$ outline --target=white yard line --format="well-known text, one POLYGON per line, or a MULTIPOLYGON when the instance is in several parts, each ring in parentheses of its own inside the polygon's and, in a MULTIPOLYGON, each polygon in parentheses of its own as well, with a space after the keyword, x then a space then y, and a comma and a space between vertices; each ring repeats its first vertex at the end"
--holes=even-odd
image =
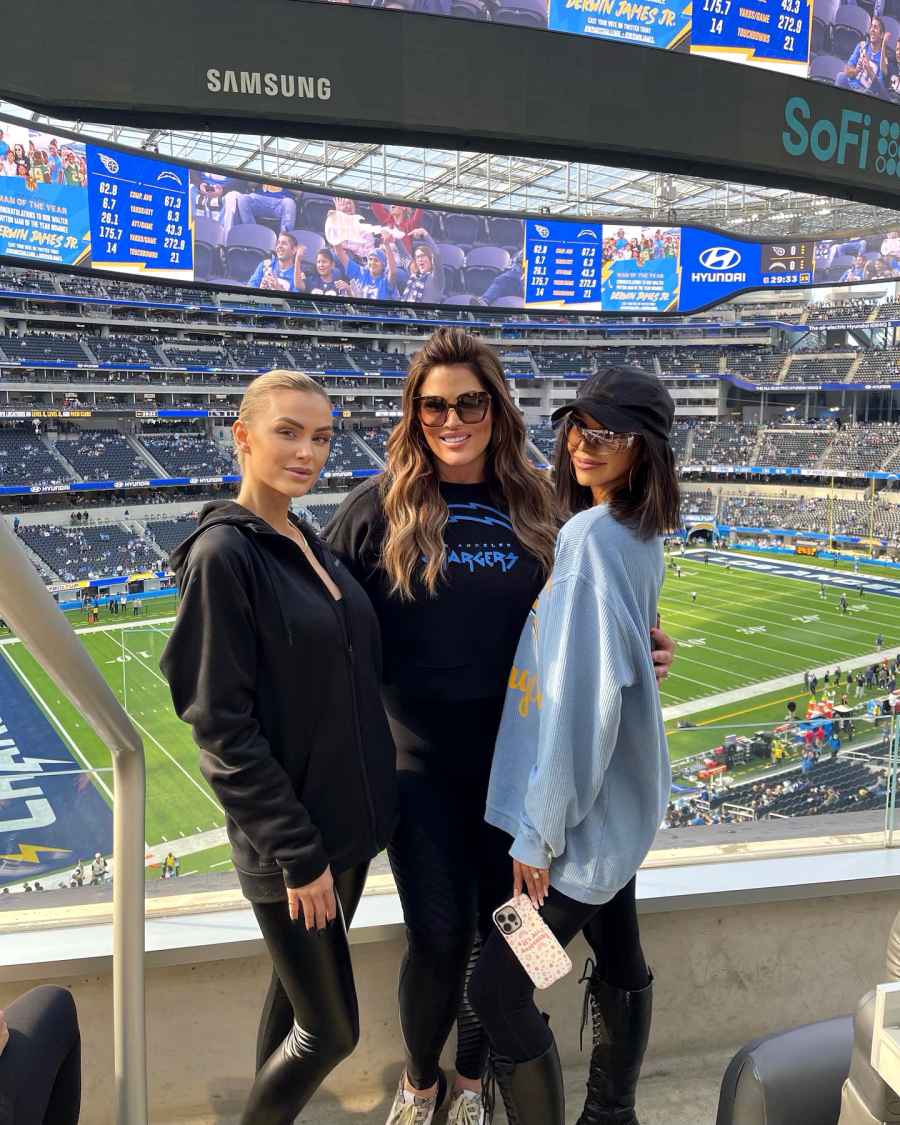
MULTIPOLYGON (((221 811, 219 805, 212 796, 161 743, 133 714, 128 713, 129 719, 171 762, 203 795, 205 799, 211 803, 217 812, 221 811)), ((141 665, 163 684, 168 685, 164 678, 135 653, 126 647, 124 651, 134 660, 141 665)))
MULTIPOLYGON (((74 632, 78 635, 106 632, 112 632, 117 633, 121 630, 126 630, 140 628, 149 628, 164 624, 175 623, 175 616, 152 619, 135 618, 125 624, 113 624, 111 620, 105 624, 89 626, 81 626, 74 628, 74 632)), ((0 640, 0 647, 17 645, 22 643, 18 637, 12 636, 0 640)))
MULTIPOLYGON (((803 692, 802 679, 798 679, 797 673, 791 673, 747 686, 718 693, 701 699, 663 708, 663 716, 667 721, 735 702, 739 702, 774 691, 793 687, 799 692, 803 692)), ((844 671, 868 666, 874 663, 880 663, 886 653, 882 651, 840 661, 841 667, 844 671)), ((809 671, 821 679, 825 672, 834 671, 835 661, 809 671)))
POLYGON ((103 779, 96 774, 90 763, 85 757, 66 728, 53 711, 50 706, 37 690, 14 658, 11 653, 5 652, 4 656, 13 666, 17 674, 39 706, 41 706, 49 719, 57 729, 76 757, 92 775, 95 782, 107 796, 111 804, 113 803, 113 793, 103 779))

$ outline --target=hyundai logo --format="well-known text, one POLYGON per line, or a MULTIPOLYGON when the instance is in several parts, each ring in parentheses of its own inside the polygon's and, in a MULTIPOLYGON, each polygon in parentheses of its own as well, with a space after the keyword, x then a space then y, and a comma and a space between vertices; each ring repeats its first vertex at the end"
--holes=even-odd
POLYGON ((718 271, 733 270, 741 261, 741 253, 732 247, 711 247, 699 254, 699 261, 708 270, 718 271))

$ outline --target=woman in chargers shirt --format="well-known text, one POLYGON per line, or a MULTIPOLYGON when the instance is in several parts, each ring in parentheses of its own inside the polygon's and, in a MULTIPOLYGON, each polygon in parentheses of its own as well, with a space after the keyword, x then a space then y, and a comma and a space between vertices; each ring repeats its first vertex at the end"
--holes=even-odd
MULTIPOLYGON (((480 1125, 486 1119, 480 1090, 488 1046, 477 1020, 463 1001, 467 968, 476 932, 490 929, 489 904, 510 891, 508 840, 484 822, 486 788, 511 665, 521 627, 551 568, 558 521, 549 483, 526 459, 524 422, 512 399, 501 364, 492 348, 460 328, 441 328, 414 355, 403 397, 403 417, 388 441, 386 473, 354 490, 325 531, 327 541, 369 593, 381 626, 385 659, 383 697, 397 752, 399 821, 388 850, 407 925, 408 947, 400 977, 400 1013, 408 1060, 388 1120, 391 1125, 430 1125, 447 1088, 438 1060, 458 1014, 457 1074, 447 1125, 480 1125)), ((671 661, 671 641, 657 633, 661 676, 671 661)))

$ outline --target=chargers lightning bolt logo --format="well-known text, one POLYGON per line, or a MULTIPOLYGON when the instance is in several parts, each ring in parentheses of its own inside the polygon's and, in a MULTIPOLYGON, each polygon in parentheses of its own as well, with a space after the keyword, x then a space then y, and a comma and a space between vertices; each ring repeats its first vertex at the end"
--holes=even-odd
MULTIPOLYGON (((475 502, 449 504, 449 513, 448 524, 472 523, 477 525, 501 528, 513 534, 513 528, 508 516, 495 508, 475 502)), ((466 566, 472 574, 477 567, 488 568, 499 566, 504 574, 512 570, 518 561, 518 557, 515 553, 486 548, 475 551, 449 550, 447 556, 447 563, 466 566)))
POLYGON ((36 844, 19 843, 19 853, 0 855, 0 860, 38 865, 42 862, 38 854, 40 852, 52 853, 56 855, 69 854, 69 849, 52 847, 36 844))

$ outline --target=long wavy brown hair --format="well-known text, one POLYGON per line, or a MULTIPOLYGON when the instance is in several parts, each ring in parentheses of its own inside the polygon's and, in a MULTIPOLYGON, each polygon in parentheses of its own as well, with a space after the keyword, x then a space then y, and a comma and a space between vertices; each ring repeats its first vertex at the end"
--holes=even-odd
POLYGON ((387 527, 382 549, 382 564, 389 578, 391 591, 407 601, 414 597, 414 581, 418 577, 433 597, 436 593, 446 565, 444 533, 449 514, 447 505, 440 493, 438 470, 422 430, 414 400, 432 369, 440 365, 463 365, 469 368, 491 397, 492 436, 488 448, 486 476, 494 501, 506 509, 518 540, 539 562, 546 576, 552 569, 555 541, 559 525, 555 500, 549 481, 529 463, 526 454, 526 431, 523 418, 512 400, 500 362, 494 350, 464 329, 454 327, 437 329, 413 358, 402 398, 403 416, 387 442, 387 468, 381 487, 387 527))

